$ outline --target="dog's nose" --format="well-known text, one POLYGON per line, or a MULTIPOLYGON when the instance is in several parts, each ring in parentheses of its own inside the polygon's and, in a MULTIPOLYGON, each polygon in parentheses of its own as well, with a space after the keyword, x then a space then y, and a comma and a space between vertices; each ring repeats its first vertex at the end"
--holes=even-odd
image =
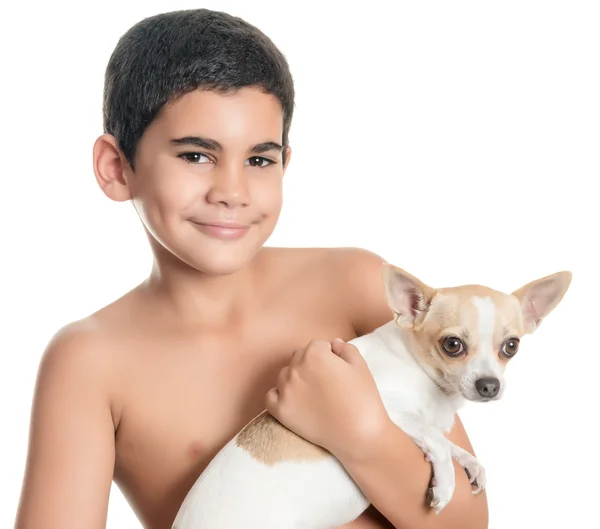
POLYGON ((485 398, 492 398, 496 396, 499 392, 500 387, 500 383, 499 379, 492 377, 483 377, 485 378, 478 379, 475 383, 476 389, 481 396, 485 398))

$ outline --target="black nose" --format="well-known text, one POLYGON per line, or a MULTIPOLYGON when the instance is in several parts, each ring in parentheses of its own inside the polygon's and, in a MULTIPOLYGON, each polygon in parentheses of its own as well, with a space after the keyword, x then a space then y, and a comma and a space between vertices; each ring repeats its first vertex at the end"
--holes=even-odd
POLYGON ((485 398, 492 398, 496 396, 499 392, 500 386, 500 382, 497 378, 489 377, 478 379, 475 383, 475 387, 480 395, 485 398))

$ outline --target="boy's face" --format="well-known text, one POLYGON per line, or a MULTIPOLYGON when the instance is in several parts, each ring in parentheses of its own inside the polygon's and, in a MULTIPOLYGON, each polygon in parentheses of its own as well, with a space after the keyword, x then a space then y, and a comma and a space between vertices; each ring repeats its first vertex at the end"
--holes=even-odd
POLYGON ((151 240, 156 252, 164 252, 161 246, 192 267, 210 274, 227 274, 239 269, 250 260, 271 235, 279 216, 282 204, 282 179, 285 169, 282 165, 282 149, 283 115, 278 99, 255 88, 244 88, 231 95, 199 90, 189 93, 166 107, 144 133, 138 145, 135 161, 135 172, 128 167, 125 177, 135 207, 145 227, 155 240, 151 240))

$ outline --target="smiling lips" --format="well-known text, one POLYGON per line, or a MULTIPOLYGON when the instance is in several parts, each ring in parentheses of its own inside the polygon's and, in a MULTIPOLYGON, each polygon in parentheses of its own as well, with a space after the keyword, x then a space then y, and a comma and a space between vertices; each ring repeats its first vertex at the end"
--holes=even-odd
POLYGON ((245 224, 233 223, 222 221, 208 221, 204 222, 195 220, 191 220, 193 225, 205 234, 215 238, 227 240, 234 240, 243 237, 248 231, 250 227, 250 224, 245 224))

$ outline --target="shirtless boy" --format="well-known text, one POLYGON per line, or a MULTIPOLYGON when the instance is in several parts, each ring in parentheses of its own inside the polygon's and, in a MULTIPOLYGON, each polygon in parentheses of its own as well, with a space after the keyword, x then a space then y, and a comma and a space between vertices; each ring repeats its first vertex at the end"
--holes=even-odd
MULTIPOLYGON (((16 522, 16 529, 99 529, 105 527, 111 481, 117 483, 146 529, 169 529, 184 496, 212 457, 229 439, 266 406, 289 429, 331 451, 342 462, 374 506, 346 528, 483 529, 487 526, 486 494, 473 495, 466 474, 457 467, 457 490, 449 506, 438 517, 424 504, 432 469, 414 443, 389 421, 368 370, 354 346, 332 342, 337 336, 345 341, 369 332, 392 319, 381 281, 381 257, 361 249, 294 249, 262 247, 275 227, 282 204, 282 179, 292 156, 288 138, 294 99, 293 83, 285 59, 266 36, 240 19, 204 9, 159 15, 140 22, 121 38, 107 68, 104 107, 105 133, 96 140, 93 151, 95 176, 102 191, 113 201, 131 201, 144 225, 155 259, 148 279, 103 309, 58 331, 49 343, 41 361, 34 399, 26 470, 16 522), (277 377, 298 348, 306 354, 293 366, 293 376, 277 377), (265 397, 276 386, 280 399, 265 397)), ((472 453, 468 437, 458 418, 449 438, 472 453)))

